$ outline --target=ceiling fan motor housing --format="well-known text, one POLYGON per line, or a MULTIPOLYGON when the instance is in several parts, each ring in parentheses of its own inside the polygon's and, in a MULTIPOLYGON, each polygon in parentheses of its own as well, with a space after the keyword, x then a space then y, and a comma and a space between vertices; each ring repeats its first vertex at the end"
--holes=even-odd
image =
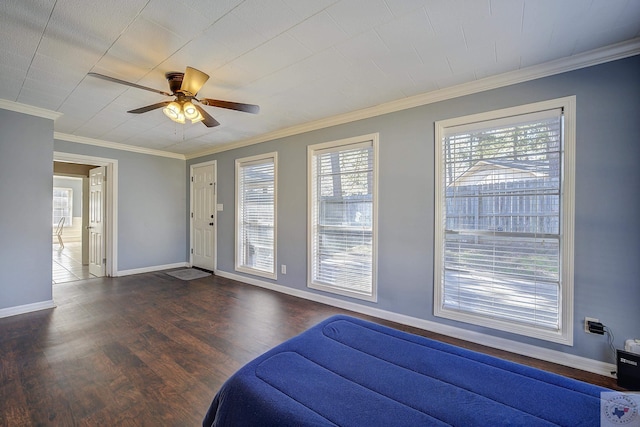
POLYGON ((173 94, 177 94, 175 93, 180 90, 182 83, 184 75, 184 73, 180 72, 166 72, 165 76, 169 84, 170 89, 173 94))

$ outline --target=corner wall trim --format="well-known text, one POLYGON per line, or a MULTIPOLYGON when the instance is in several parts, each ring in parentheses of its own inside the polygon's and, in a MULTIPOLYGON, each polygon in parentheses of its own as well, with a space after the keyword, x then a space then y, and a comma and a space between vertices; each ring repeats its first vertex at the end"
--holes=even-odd
POLYGON ((11 307, 0 309, 0 318, 3 318, 23 314, 42 310, 55 308, 56 306, 53 300, 45 301, 29 304, 11 307))
POLYGON ((565 353, 477 332, 396 313, 384 310, 309 292, 238 275, 216 269, 215 274, 222 277, 320 303, 417 328, 502 350, 594 373, 612 378, 611 372, 616 370, 616 365, 575 355, 565 353))
POLYGON ((181 262, 179 263, 168 264, 162 265, 145 267, 133 269, 118 271, 115 276, 119 277, 137 274, 152 272, 177 268, 186 267, 190 267, 189 263, 185 262, 181 262))

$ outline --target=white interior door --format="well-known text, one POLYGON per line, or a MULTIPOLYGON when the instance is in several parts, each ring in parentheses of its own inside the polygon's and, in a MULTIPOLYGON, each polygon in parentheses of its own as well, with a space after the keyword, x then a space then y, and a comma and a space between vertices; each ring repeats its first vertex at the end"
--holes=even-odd
POLYGON ((93 276, 101 277, 105 275, 105 266, 106 262, 105 255, 105 223, 104 219, 105 205, 105 191, 106 169, 104 166, 90 170, 89 181, 89 223, 88 227, 89 235, 89 271, 93 276))
POLYGON ((213 271, 215 267, 216 210, 216 199, 215 164, 209 164, 205 165, 192 167, 192 204, 191 219, 192 237, 191 241, 192 263, 193 266, 213 271))

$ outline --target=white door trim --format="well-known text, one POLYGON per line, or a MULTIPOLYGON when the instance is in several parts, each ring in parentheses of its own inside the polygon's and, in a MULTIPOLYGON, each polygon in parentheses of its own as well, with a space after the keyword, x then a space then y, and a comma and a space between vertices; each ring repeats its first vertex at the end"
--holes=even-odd
POLYGON ((105 271, 105 276, 118 277, 118 271, 117 265, 118 255, 118 223, 117 216, 118 208, 117 204, 118 198, 118 160, 114 159, 59 152, 54 151, 52 160, 61 162, 85 164, 97 166, 105 166, 107 173, 107 185, 105 215, 106 213, 105 224, 107 228, 106 239, 106 250, 105 252, 107 261, 105 271))
POLYGON ((193 219, 191 214, 194 210, 193 201, 194 197, 193 190, 193 183, 191 179, 194 175, 194 168, 214 165, 214 175, 213 177, 215 185, 214 189, 214 199, 216 207, 214 214, 215 216, 214 220, 215 226, 214 231, 215 235, 213 249, 214 256, 213 263, 213 272, 217 271, 217 232, 218 228, 217 209, 217 161, 214 160, 190 165, 189 177, 190 191, 189 220, 190 237, 189 250, 189 266, 193 267, 193 256, 192 249, 194 246, 194 236, 193 219))

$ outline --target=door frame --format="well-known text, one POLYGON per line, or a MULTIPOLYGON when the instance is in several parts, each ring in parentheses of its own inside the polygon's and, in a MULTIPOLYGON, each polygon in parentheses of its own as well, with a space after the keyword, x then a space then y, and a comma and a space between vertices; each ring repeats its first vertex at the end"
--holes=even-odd
POLYGON ((193 267, 193 255, 192 250, 194 246, 194 234, 193 219, 191 214, 193 211, 194 193, 192 177, 194 176, 194 169, 200 167, 214 165, 214 170, 213 178, 214 182, 214 203, 215 207, 214 212, 214 231, 213 254, 214 252, 213 261, 213 270, 215 274, 217 271, 217 244, 218 240, 217 236, 218 226, 217 211, 218 213, 217 204, 217 175, 218 169, 216 160, 212 160, 206 162, 198 163, 190 165, 189 174, 190 199, 188 216, 189 220, 190 241, 189 242, 189 266, 193 267))
POLYGON ((118 196, 118 160, 116 159, 60 152, 53 152, 53 161, 72 163, 84 164, 96 166, 105 166, 107 177, 106 183, 107 185, 105 201, 105 225, 108 231, 105 235, 105 255, 106 259, 105 276, 114 277, 118 277, 117 259, 118 261, 118 242, 117 238, 118 234, 117 230, 118 224, 117 216, 118 208, 117 204, 118 196))

